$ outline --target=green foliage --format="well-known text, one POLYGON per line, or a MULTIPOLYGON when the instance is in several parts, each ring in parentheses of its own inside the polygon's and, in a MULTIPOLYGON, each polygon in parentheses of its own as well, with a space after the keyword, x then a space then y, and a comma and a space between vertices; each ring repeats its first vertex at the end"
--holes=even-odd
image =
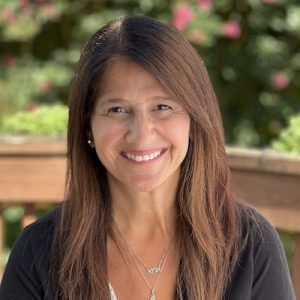
POLYGON ((141 14, 151 16, 176 26, 201 54, 211 77, 220 103, 224 124, 227 144, 234 144, 248 147, 269 145, 287 124, 290 117, 300 112, 300 51, 300 6, 298 0, 196 0, 169 0, 165 1, 155 0, 52 0, 39 0, 35 1, 23 0, 0 0, 0 86, 0 116, 20 110, 26 110, 31 107, 32 103, 49 104, 59 101, 63 103, 67 102, 70 85, 76 62, 79 58, 80 51, 88 37, 109 20, 128 14, 141 14))
POLYGON ((46 1, 37 1, 34 3, 29 3, 31 2, 26 0, 20 1, 12 1, 0 0, 0 7, 1 16, 0 21, 0 27, 2 40, 7 41, 25 41, 34 37, 41 31, 44 24, 50 21, 54 21, 60 18, 62 14, 67 8, 67 3, 58 0, 54 0, 50 2, 46 1))
MULTIPOLYGON (((63 53, 54 53, 55 58, 53 60, 45 62, 40 62, 35 60, 31 57, 25 57, 19 62, 17 67, 7 69, 0 79, 0 84, 2 92, 0 96, 0 104, 5 112, 11 112, 22 109, 26 109, 33 103, 51 103, 56 101, 56 100, 64 97, 63 89, 70 84, 73 71, 70 64, 60 62, 61 58, 57 56, 64 54, 63 53)), ((76 60, 78 57, 78 52, 76 52, 76 60)))
POLYGON ((300 115, 291 118, 289 126, 283 130, 280 134, 278 139, 277 140, 273 142, 273 147, 275 150, 287 152, 296 154, 300 154, 300 115))
POLYGON ((40 136, 41 135, 53 136, 57 136, 64 135, 66 131, 67 125, 67 107, 60 104, 56 104, 51 106, 45 105, 35 108, 31 111, 21 111, 14 114, 3 117, 0 124, 0 132, 3 134, 13 134, 17 135, 20 134, 40 136))
POLYGON ((3 211, 2 215, 4 219, 10 222, 16 222, 20 221, 24 214, 24 209, 23 207, 19 205, 20 206, 11 206, 3 210, 3 211))
POLYGON ((292 267, 293 261, 294 250, 295 248, 296 234, 294 233, 284 231, 280 230, 281 231, 278 231, 280 238, 283 244, 284 248, 288 263, 289 266, 292 267))
POLYGON ((300 102, 298 97, 300 90, 300 58, 299 54, 300 40, 299 32, 300 8, 296 1, 275 0, 271 1, 261 0, 236 1, 232 0, 212 1, 208 0, 202 1, 200 0, 196 3, 192 1, 180 2, 175 8, 173 21, 182 32, 201 54, 211 76, 220 102, 225 127, 226 143, 244 146, 265 146, 280 133, 281 129, 286 126, 290 116, 300 111, 300 102), (210 24, 214 24, 214 30, 209 30, 210 24))

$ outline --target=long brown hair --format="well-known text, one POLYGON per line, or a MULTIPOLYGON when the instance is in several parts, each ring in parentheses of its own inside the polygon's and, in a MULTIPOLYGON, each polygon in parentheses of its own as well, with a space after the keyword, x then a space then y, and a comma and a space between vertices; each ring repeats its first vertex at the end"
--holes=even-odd
POLYGON ((195 50, 174 28, 147 17, 133 16, 110 22, 94 34, 84 47, 73 81, 69 103, 69 120, 67 142, 67 179, 65 200, 60 211, 59 222, 56 227, 52 253, 52 274, 59 288, 60 296, 65 299, 109 299, 106 244, 112 224, 110 198, 105 169, 99 160, 94 150, 87 145, 87 134, 90 129, 90 118, 101 78, 109 64, 110 60, 117 56, 127 57, 150 72, 166 91, 181 101, 191 118, 191 136, 187 156, 182 164, 177 196, 178 215, 177 222, 180 244, 181 263, 178 272, 178 297, 184 292, 188 299, 221 299, 232 268, 237 260, 240 242, 240 221, 239 212, 230 190, 229 174, 224 145, 222 124, 218 104, 205 67, 195 50))

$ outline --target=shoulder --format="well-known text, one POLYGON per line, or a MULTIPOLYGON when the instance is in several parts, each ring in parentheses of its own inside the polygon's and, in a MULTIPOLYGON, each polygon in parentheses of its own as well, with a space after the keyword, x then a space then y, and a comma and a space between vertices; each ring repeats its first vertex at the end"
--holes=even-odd
POLYGON ((56 208, 38 220, 31 224, 25 227, 16 241, 13 247, 10 257, 12 259, 16 262, 21 260, 23 264, 27 262, 36 263, 44 261, 49 255, 54 235, 54 230, 57 220, 59 208, 56 208))
MULTIPOLYGON (((49 292, 50 290, 48 285, 49 281, 48 275, 49 273, 51 247, 54 235, 54 230, 59 209, 55 209, 37 221, 26 227, 24 229, 16 241, 11 252, 2 280, 0 292, 0 299, 48 299, 49 292)), ((53 299, 51 295, 49 299, 53 299)))
POLYGON ((242 228, 243 238, 247 238, 248 242, 250 237, 250 241, 254 242, 256 241, 261 242, 266 240, 275 241, 279 240, 277 232, 273 225, 255 209, 241 204, 240 208, 240 212, 242 228))
POLYGON ((24 232, 28 232, 32 234, 37 233, 35 232, 47 231, 45 232, 51 231, 53 230, 57 222, 60 209, 60 207, 58 207, 49 212, 45 215, 29 225, 24 228, 24 232))
POLYGON ((277 232, 267 219, 266 219, 254 209, 241 205, 240 210, 242 233, 242 243, 240 251, 239 259, 234 267, 227 291, 229 296, 225 299, 278 299, 295 300, 286 258, 282 243, 277 232))
POLYGON ((277 231, 270 223, 270 222, 254 209, 249 207, 244 206, 241 210, 241 217, 243 237, 243 242, 241 250, 241 258, 246 257, 251 258, 251 262, 253 265, 253 274, 261 272, 263 268, 271 267, 271 265, 284 266, 286 265, 286 259, 284 249, 277 231))
POLYGON ((55 208, 55 209, 48 213, 44 216, 31 224, 25 227, 16 242, 14 248, 18 245, 23 244, 30 242, 32 247, 36 248, 39 246, 50 246, 53 239, 54 233, 54 229, 57 222, 59 208, 55 208))
POLYGON ((254 258, 262 258, 261 255, 278 254, 281 258, 282 254, 284 256, 283 246, 280 239, 276 229, 273 226, 273 225, 256 210, 252 208, 245 206, 241 206, 241 212, 242 236, 244 243, 242 249, 245 250, 244 248, 251 250, 254 258))

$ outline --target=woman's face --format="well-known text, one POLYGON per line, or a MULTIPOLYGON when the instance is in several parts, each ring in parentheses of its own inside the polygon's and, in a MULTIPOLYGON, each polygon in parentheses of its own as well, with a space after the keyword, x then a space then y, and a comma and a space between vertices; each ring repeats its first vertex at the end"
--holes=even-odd
POLYGON ((186 155, 189 141, 190 117, 181 104, 166 93, 152 76, 143 68, 126 58, 117 58, 110 64, 101 81, 98 95, 91 120, 91 132, 95 149, 100 160, 107 170, 110 186, 116 184, 126 188, 147 192, 152 191, 164 184, 168 183, 176 187, 180 170, 180 166, 186 155))

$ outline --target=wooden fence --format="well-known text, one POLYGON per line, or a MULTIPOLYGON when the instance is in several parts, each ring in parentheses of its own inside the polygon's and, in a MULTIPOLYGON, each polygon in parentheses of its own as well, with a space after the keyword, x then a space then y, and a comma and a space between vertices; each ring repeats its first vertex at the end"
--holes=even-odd
MULTIPOLYGON (((300 299, 300 157, 280 154, 265 150, 248 150, 238 149, 227 147, 227 153, 232 175, 232 183, 237 196, 243 201, 254 207, 272 223, 276 228, 295 233, 296 237, 291 271, 294 287, 298 298, 300 299)), ((34 209, 37 205, 46 204, 55 204, 61 201, 64 191, 65 169, 66 162, 65 157, 66 148, 64 139, 21 139, 14 138, 7 139, 1 138, 0 143, 0 209, 4 208, 14 204, 23 204, 25 211, 23 222, 24 226, 35 220, 34 209)), ((3 248, 3 218, 0 216, 0 252, 3 248)))

